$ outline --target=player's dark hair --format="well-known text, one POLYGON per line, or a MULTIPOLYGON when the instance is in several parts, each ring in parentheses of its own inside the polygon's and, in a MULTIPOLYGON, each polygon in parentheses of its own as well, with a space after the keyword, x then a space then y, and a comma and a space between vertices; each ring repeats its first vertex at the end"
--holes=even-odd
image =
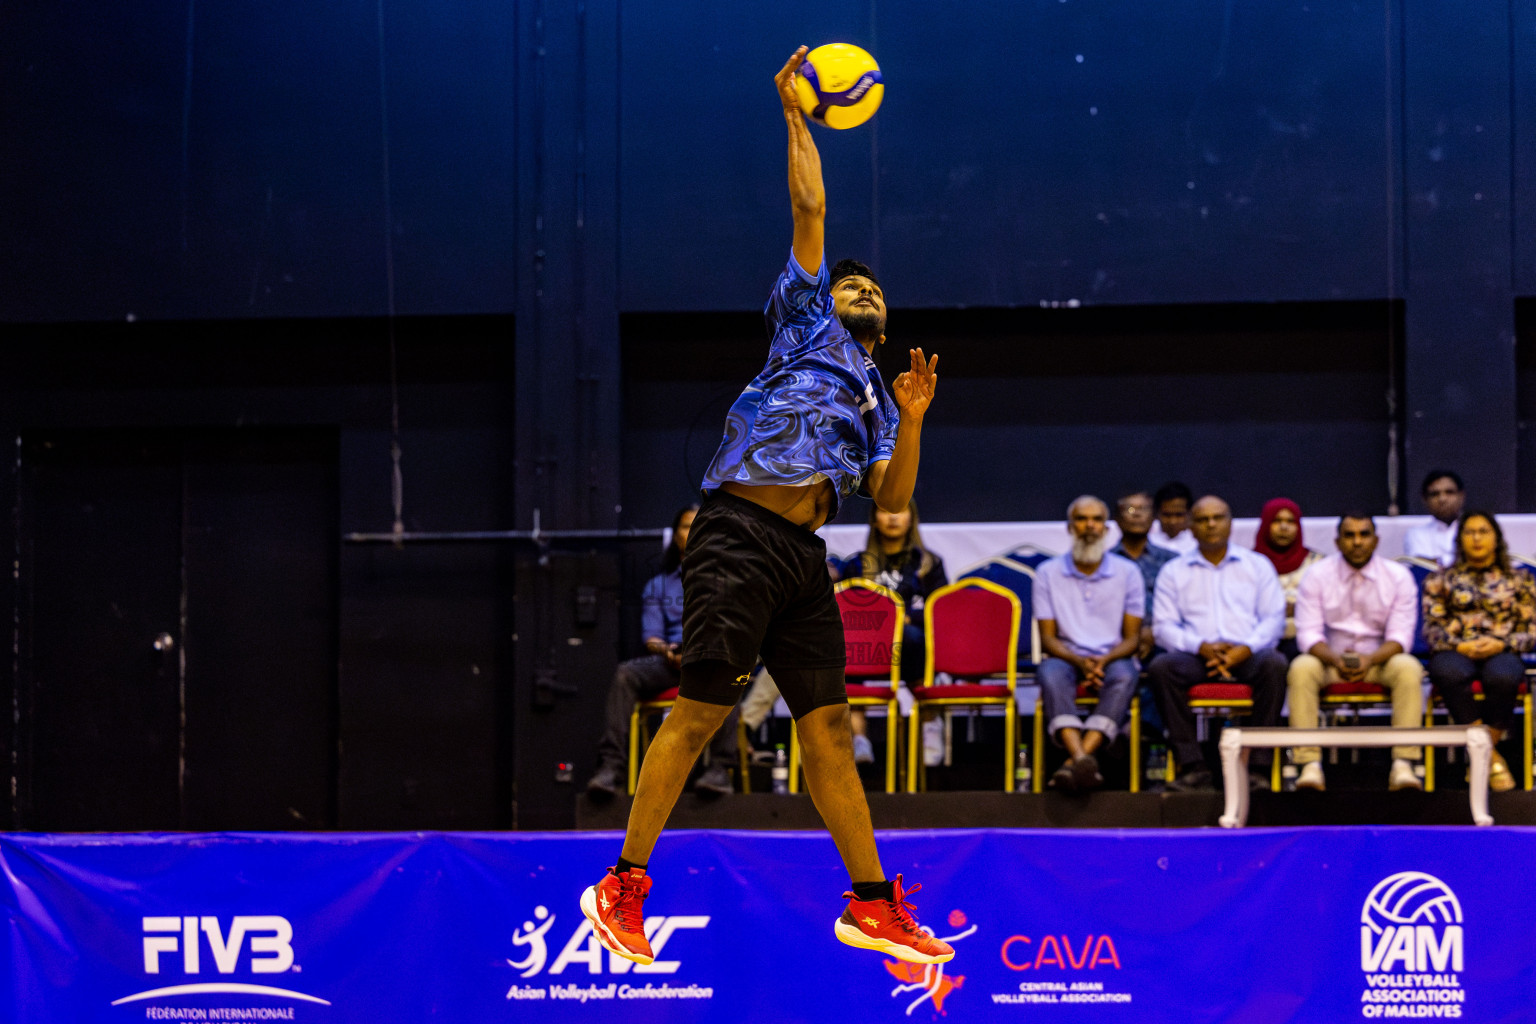
POLYGON ((1448 478, 1454 483, 1458 491, 1465 490, 1463 482, 1459 475, 1453 471, 1445 469, 1433 469, 1425 477, 1421 486, 1421 496, 1427 495, 1432 484, 1443 478, 1448 478))
POLYGON ((835 286, 841 279, 851 276, 863 276, 875 284, 877 288, 881 287, 871 270, 866 264, 849 258, 845 258, 838 261, 833 267, 830 274, 830 285, 835 286))
POLYGON ((676 513, 671 525, 672 533, 662 561, 661 570, 663 574, 669 574, 679 568, 683 553, 677 542, 677 532, 684 516, 690 513, 697 512, 700 506, 696 504, 692 504, 681 509, 676 513))
POLYGON ((1153 507, 1155 513, 1167 502, 1181 498, 1188 504, 1193 504, 1193 496, 1189 487, 1180 481, 1171 481, 1159 487, 1153 497, 1153 507))

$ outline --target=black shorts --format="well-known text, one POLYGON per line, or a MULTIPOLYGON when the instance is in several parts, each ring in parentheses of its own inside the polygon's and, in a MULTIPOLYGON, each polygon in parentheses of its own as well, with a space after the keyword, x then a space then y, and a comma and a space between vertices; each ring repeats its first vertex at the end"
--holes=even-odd
MULTIPOLYGON (((797 717, 816 707, 847 701, 842 679, 845 657, 843 628, 826 563, 826 544, 814 533, 751 502, 718 490, 705 500, 693 523, 682 564, 684 595, 682 661, 684 666, 707 661, 725 662, 739 674, 749 672, 760 655, 797 717), (793 692, 809 684, 819 692, 793 692)), ((719 697, 695 696, 684 690, 684 696, 720 703, 719 697)))

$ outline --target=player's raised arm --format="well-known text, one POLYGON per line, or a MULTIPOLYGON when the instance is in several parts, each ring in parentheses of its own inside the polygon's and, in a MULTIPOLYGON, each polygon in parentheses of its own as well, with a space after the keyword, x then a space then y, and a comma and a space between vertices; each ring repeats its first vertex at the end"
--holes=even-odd
POLYGON ((922 348, 909 350, 910 367, 893 381, 892 390, 901 415, 894 450, 889 460, 880 461, 870 467, 867 487, 877 506, 886 512, 896 512, 906 508, 915 487, 920 451, 922 420, 936 392, 938 356, 926 357, 922 348))
POLYGON ((794 226, 792 249, 797 262, 808 275, 817 275, 823 258, 825 197, 820 158, 801 109, 794 85, 798 70, 809 48, 801 46, 791 56, 775 78, 788 128, 788 179, 794 226))

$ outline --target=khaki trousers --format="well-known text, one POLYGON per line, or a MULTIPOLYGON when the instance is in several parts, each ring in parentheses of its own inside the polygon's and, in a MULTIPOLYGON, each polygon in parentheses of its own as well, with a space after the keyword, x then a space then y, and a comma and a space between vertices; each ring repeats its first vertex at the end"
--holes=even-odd
MULTIPOLYGON (((1383 686, 1389 693, 1392 705, 1392 726, 1397 727, 1417 727, 1422 725, 1422 693, 1423 665, 1411 655, 1400 653, 1389 659, 1385 664, 1374 666, 1366 672, 1365 681, 1383 686)), ((1311 654, 1301 654, 1292 661, 1287 674, 1290 725, 1294 728, 1317 728, 1320 724, 1318 714, 1321 687, 1340 680, 1339 672, 1311 654)), ((1319 761, 1322 753, 1318 747, 1297 747, 1292 754, 1297 765, 1319 761)), ((1415 746, 1392 747, 1393 758, 1417 760, 1422 757, 1422 748, 1415 746)))

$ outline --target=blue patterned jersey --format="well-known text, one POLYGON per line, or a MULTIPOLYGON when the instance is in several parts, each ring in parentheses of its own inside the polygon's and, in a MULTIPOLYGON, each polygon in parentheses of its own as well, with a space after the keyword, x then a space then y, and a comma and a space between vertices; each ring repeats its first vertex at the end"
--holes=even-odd
POLYGON ((720 446, 701 483, 706 494, 728 480, 751 485, 808 485, 824 479, 832 481, 839 501, 860 491, 870 465, 892 457, 900 415, 872 359, 836 317, 825 262, 811 278, 791 256, 764 309, 771 341, 768 363, 731 406, 720 446))

